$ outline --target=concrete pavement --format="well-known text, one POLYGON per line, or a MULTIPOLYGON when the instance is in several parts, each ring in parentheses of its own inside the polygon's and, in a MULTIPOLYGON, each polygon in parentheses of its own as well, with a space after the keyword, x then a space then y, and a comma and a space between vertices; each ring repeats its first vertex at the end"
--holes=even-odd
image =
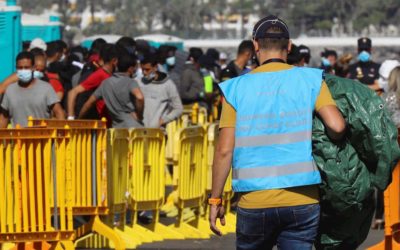
MULTIPOLYGON (((208 240, 167 240, 165 241, 141 245, 138 249, 141 250, 204 250, 217 250, 221 249, 226 250, 235 249, 235 234, 229 234, 222 237, 218 237, 214 236, 208 240)), ((371 230, 366 241, 357 249, 366 249, 382 240, 384 235, 384 230, 371 230)))

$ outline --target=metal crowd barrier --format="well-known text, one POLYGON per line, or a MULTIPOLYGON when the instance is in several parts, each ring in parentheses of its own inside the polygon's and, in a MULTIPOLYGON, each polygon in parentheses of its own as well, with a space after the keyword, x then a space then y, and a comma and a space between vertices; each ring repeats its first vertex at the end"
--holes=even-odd
MULTIPOLYGON (((207 219, 208 213, 206 203, 207 194, 211 188, 211 169, 218 133, 218 124, 206 124, 206 114, 201 110, 196 116, 201 125, 188 127, 191 116, 187 115, 173 123, 171 131, 167 131, 167 139, 172 142, 170 163, 173 167, 173 176, 171 180, 174 190, 165 204, 165 189, 168 184, 165 166, 168 161, 164 131, 157 129, 106 129, 105 121, 77 120, 73 121, 43 120, 29 119, 29 128, 0 130, 0 164, 4 164, 0 171, 0 181, 5 182, 0 187, 0 200, 5 200, 5 204, 0 204, 0 242, 49 242, 56 247, 63 245, 65 249, 72 249, 76 246, 86 248, 102 248, 106 247, 118 249, 135 248, 143 243, 171 239, 200 238, 206 239, 212 235, 207 219), (162 205, 176 210, 176 222, 167 227, 159 222, 162 205), (137 220, 139 211, 152 211, 153 222, 147 225, 140 225, 137 220), (126 224, 125 217, 131 213, 131 225, 126 224), (73 219, 83 225, 73 228, 73 219)), ((232 190, 228 181, 224 191, 228 225, 223 228, 224 233, 234 232, 234 215, 229 212, 232 190)))
POLYGON ((80 246, 79 242, 92 233, 95 232, 105 237, 112 242, 115 249, 125 249, 125 243, 115 231, 100 220, 100 216, 107 215, 109 211, 108 202, 107 185, 108 187, 107 158, 106 154, 107 146, 107 137, 106 120, 99 121, 89 120, 76 120, 72 121, 62 120, 37 120, 29 118, 28 122, 28 126, 32 127, 53 128, 59 130, 66 126, 70 127, 70 145, 72 184, 72 210, 74 217, 80 216, 83 225, 75 230, 75 236, 77 240, 74 245, 80 246), (81 216, 88 216, 89 220, 85 222, 85 217, 81 216))
POLYGON ((208 222, 201 217, 200 213, 205 197, 205 188, 203 179, 204 171, 205 171, 203 162, 204 138, 205 135, 203 127, 197 126, 182 129, 175 135, 176 151, 174 154, 174 179, 173 177, 175 190, 172 195, 175 205, 177 206, 178 212, 175 224, 172 227, 187 238, 201 238, 205 239, 210 238, 208 222), (195 210, 194 216, 187 216, 191 219, 185 221, 184 211, 190 211, 195 210))
POLYGON ((0 129, 0 136, 0 214, 0 242, 3 246, 7 243, 16 243, 16 248, 20 249, 33 241, 33 248, 41 248, 47 242, 56 247, 61 244, 67 249, 75 249, 72 241, 74 237, 73 228, 71 193, 71 177, 70 158, 68 153, 70 141, 69 129, 20 129, 0 129))
POLYGON ((158 129, 133 129, 130 136, 131 156, 129 160, 130 166, 128 176, 129 207, 132 211, 132 226, 133 230, 147 238, 153 239, 154 241, 166 239, 184 239, 183 235, 172 229, 165 226, 159 222, 160 210, 164 202, 165 196, 165 177, 164 173, 165 167, 165 136, 162 130, 158 129), (140 211, 151 211, 153 219, 150 225, 140 226, 137 221, 137 216, 140 211))

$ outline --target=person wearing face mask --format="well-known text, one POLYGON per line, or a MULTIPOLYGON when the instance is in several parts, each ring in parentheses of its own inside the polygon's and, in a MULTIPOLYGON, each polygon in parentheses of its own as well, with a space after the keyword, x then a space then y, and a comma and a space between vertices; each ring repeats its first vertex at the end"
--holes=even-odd
POLYGON ((59 79, 59 78, 58 74, 54 73, 47 72, 46 69, 46 59, 45 55, 39 55, 35 56, 35 65, 34 78, 42 80, 49 83, 53 88, 59 98, 60 102, 63 98, 64 94, 64 89, 59 79))
MULTIPOLYGON (((35 61, 35 69, 33 73, 34 78, 50 83, 60 100, 62 100, 64 93, 64 89, 59 79, 58 74, 52 73, 46 71, 46 54, 42 49, 38 48, 34 48, 29 51, 33 54, 35 61)), ((18 82, 18 76, 16 72, 15 72, 3 81, 0 86, 0 94, 3 94, 9 85, 18 82)))
POLYGON ((144 96, 145 104, 144 109, 143 122, 145 127, 156 128, 163 126, 179 117, 183 113, 183 108, 181 100, 175 84, 166 74, 157 70, 157 62, 153 54, 147 54, 141 62, 141 65, 143 76, 138 83, 141 90, 144 96))
POLYGON ((16 59, 18 82, 15 84, 11 84, 7 89, 1 102, 0 123, 0 128, 6 128, 10 120, 14 128, 18 124, 23 127, 27 126, 28 118, 30 116, 37 119, 49 119, 52 112, 57 119, 65 119, 65 114, 60 104, 59 99, 51 86, 47 83, 39 79, 34 78, 35 59, 32 53, 28 52, 21 52, 16 59))
POLYGON ((176 63, 176 59, 175 55, 177 48, 173 46, 169 46, 168 51, 167 57, 165 61, 168 73, 170 73, 174 68, 176 63))
POLYGON ((347 76, 348 78, 357 80, 366 85, 377 92, 381 89, 378 83, 379 73, 380 64, 376 63, 371 60, 372 44, 372 40, 366 37, 361 37, 363 38, 358 39, 358 61, 355 63, 349 66, 349 72, 347 76))
POLYGON ((103 82, 89 98, 83 106, 79 114, 79 118, 83 118, 88 110, 96 103, 96 101, 101 99, 105 102, 107 109, 112 121, 112 128, 134 128, 143 127, 141 122, 143 114, 144 102, 144 97, 137 83, 134 79, 137 67, 137 57, 129 54, 119 55, 117 67, 119 71, 115 73, 109 78, 103 81, 103 82))
POLYGON ((337 59, 337 53, 335 50, 331 50, 325 49, 326 50, 321 53, 321 64, 320 69, 324 70, 325 73, 336 75, 337 59))

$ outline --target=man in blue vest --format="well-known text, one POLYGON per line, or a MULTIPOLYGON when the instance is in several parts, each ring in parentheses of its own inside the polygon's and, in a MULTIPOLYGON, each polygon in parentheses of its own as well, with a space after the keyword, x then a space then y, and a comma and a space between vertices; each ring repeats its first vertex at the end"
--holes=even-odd
POLYGON ((317 235, 320 209, 319 205, 318 188, 321 178, 312 156, 312 145, 311 136, 313 116, 318 114, 324 122, 327 133, 332 140, 340 140, 344 133, 346 125, 343 118, 331 96, 326 84, 323 80, 323 72, 318 69, 292 67, 286 63, 291 44, 287 25, 280 19, 274 16, 269 16, 260 20, 253 29, 253 41, 260 66, 248 74, 221 83, 220 87, 225 99, 222 110, 220 125, 220 133, 213 166, 213 176, 211 197, 209 198, 210 210, 210 227, 215 234, 222 235, 216 225, 216 220, 220 219, 222 225, 225 225, 224 210, 221 197, 224 185, 232 166, 233 188, 240 195, 237 212, 237 249, 243 250, 254 249, 270 249, 277 244, 279 249, 311 249, 317 235))

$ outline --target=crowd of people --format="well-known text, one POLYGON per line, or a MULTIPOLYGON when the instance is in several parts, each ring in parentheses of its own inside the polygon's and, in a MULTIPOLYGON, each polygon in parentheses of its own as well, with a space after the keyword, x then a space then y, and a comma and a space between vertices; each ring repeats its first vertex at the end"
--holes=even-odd
MULTIPOLYGON (((343 135, 346 126, 342 116, 338 111, 327 86, 319 72, 354 79, 374 90, 385 100, 395 123, 400 126, 400 62, 396 60, 386 60, 381 65, 371 60, 372 40, 364 36, 358 40, 356 61, 351 64, 353 57, 350 53, 339 56, 335 50, 325 49, 321 54, 321 65, 319 70, 309 68, 311 56, 310 48, 304 45, 297 46, 289 42, 289 35, 286 24, 273 16, 256 25, 253 40, 245 40, 240 43, 235 57, 231 62, 225 53, 213 48, 204 51, 200 48, 191 48, 187 51, 180 50, 173 46, 165 45, 155 48, 143 41, 136 41, 130 37, 122 37, 113 45, 100 38, 94 40, 89 51, 82 46, 70 47, 62 40, 46 43, 40 39, 32 40, 16 58, 16 71, 0 84, 0 127, 15 126, 27 126, 29 116, 34 118, 79 119, 98 119, 106 116, 109 127, 117 128, 162 127, 181 116, 183 110, 197 103, 211 112, 216 105, 222 114, 220 126, 223 139, 228 147, 233 147, 232 140, 237 137, 237 145, 249 145, 254 142, 240 140, 239 134, 243 132, 231 133, 233 128, 247 122, 247 117, 253 117, 256 111, 241 108, 265 99, 266 107, 278 105, 268 101, 270 95, 284 96, 290 92, 303 93, 316 103, 279 103, 283 108, 294 109, 299 116, 308 116, 311 111, 319 113, 328 129, 329 138, 340 139, 343 135), (294 79, 290 86, 257 92, 261 98, 253 98, 260 80, 258 74, 280 85, 276 79, 294 79), (239 87, 243 93, 234 92, 236 82, 243 82, 251 87, 239 87), (305 74, 311 82, 302 81, 305 74), (286 72, 288 78, 279 72, 286 72), (226 80, 239 79, 232 82, 226 80)), ((266 184, 249 183, 239 178, 235 184, 239 191, 246 192, 239 202, 244 214, 261 204, 257 203, 266 197, 281 202, 277 197, 286 197, 293 206, 303 205, 305 193, 307 197, 306 206, 318 202, 318 191, 315 185, 321 181, 311 163, 301 167, 314 169, 306 179, 290 192, 272 193, 271 189, 291 187, 292 179, 285 184, 270 187, 266 184), (266 189, 263 194, 252 191, 266 189), (293 199, 302 202, 293 204, 293 199)), ((377 225, 382 222, 383 206, 382 193, 378 193, 377 225)), ((245 165, 253 165, 252 154, 244 152, 236 157, 245 165)), ((228 163, 227 157, 233 156, 219 151, 220 155, 216 164, 228 163)), ((214 198, 209 202, 219 205, 218 193, 213 186, 214 198)), ((303 124, 294 123, 292 127, 288 126, 289 134, 297 133, 294 128, 303 124)), ((300 147, 295 150, 304 151, 304 155, 312 154, 310 150, 300 147)), ((284 140, 282 148, 287 147, 288 151, 294 151, 284 140)), ((308 137, 312 136, 308 132, 297 136, 308 137)), ((266 132, 276 127, 265 127, 266 132)), ((307 208, 317 211, 315 205, 307 208)), ((268 133, 261 138, 270 138, 268 133)), ((262 129, 256 126, 254 132, 262 129)), ((223 187, 222 179, 218 185, 223 187)), ((235 171, 240 172, 241 165, 235 171)), ((272 110, 267 115, 274 115, 272 110)), ((311 127, 311 120, 306 120, 311 127)), ((288 120, 291 113, 287 112, 288 120)))
MULTIPOLYGON (((190 48, 188 52, 180 50, 173 46, 163 45, 158 48, 151 47, 144 41, 137 42, 129 37, 122 37, 114 44, 110 44, 101 38, 94 40, 89 50, 80 46, 70 47, 62 40, 46 43, 39 38, 25 44, 24 49, 17 57, 17 71, 0 84, 1 104, 1 126, 6 127, 9 121, 14 125, 26 126, 28 115, 36 118, 81 119, 97 119, 106 116, 109 127, 122 128, 147 127, 159 127, 181 116, 184 107, 197 103, 205 107, 211 112, 213 104, 221 108, 221 102, 218 83, 247 73, 259 66, 252 40, 244 40, 239 45, 236 56, 232 61, 228 61, 227 54, 211 48, 204 52, 201 48, 190 48)), ((399 60, 387 60, 380 65, 371 60, 372 46, 371 39, 364 37, 358 40, 358 54, 356 63, 350 64, 354 56, 348 53, 339 57, 335 50, 325 49, 321 54, 321 68, 326 73, 357 80, 383 95, 394 115, 395 123, 400 124, 398 106, 399 60)), ((292 44, 287 59, 288 63, 295 66, 308 67, 310 63, 311 49, 304 45, 297 46, 292 44)))

